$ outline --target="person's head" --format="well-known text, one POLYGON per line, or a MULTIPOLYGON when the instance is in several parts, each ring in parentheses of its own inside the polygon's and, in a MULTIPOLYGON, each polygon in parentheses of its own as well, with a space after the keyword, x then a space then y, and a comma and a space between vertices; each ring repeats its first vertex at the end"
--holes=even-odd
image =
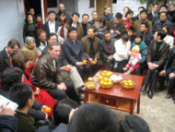
POLYGON ((116 24, 119 24, 121 22, 122 18, 122 14, 118 12, 119 13, 116 13, 114 20, 116 24))
POLYGON ((1 81, 2 89, 6 91, 9 91, 12 86, 14 86, 14 85, 19 83, 22 82, 22 78, 23 72, 20 68, 16 67, 12 67, 14 68, 8 68, 3 71, 1 81))
POLYGON ((123 34, 121 37, 122 43, 125 44, 128 42, 129 38, 127 34, 123 34))
POLYGON ((83 14, 82 18, 82 22, 83 24, 87 24, 89 19, 89 15, 87 14, 83 14))
POLYGON ((155 32, 154 35, 154 40, 157 41, 161 41, 165 38, 166 34, 167 33, 163 30, 159 30, 155 32))
POLYGON ((27 17, 28 22, 32 22, 33 21, 33 17, 31 13, 29 13, 28 12, 27 17))
POLYGON ((61 51, 61 44, 57 43, 58 42, 53 42, 49 44, 48 47, 48 51, 49 55, 53 58, 51 59, 58 59, 61 51))
POLYGON ((49 44, 53 42, 57 42, 58 40, 58 36, 54 33, 50 33, 47 39, 47 40, 49 44))
POLYGON ((36 33, 37 36, 39 40, 44 42, 45 40, 46 42, 47 35, 46 37, 46 33, 44 29, 38 29, 36 33))
POLYGON ((128 29, 127 33, 128 37, 130 37, 134 35, 135 31, 134 27, 132 26, 128 29))
POLYGON ((143 37, 141 33, 138 32, 135 37, 135 41, 137 45, 138 43, 138 46, 141 42, 142 40, 142 36, 143 37))
POLYGON ((106 6, 104 9, 104 11, 106 14, 110 14, 111 12, 111 7, 110 6, 106 6))
POLYGON ((141 32, 145 32, 146 33, 148 31, 149 27, 148 22, 141 22, 140 32, 141 30, 141 32))
POLYGON ((12 63, 14 67, 17 67, 23 70, 24 71, 28 66, 29 59, 26 54, 20 53, 15 55, 14 55, 12 59, 12 63))
POLYGON ((34 17, 35 13, 34 8, 30 8, 29 11, 34 17))
POLYGON ((25 42, 31 49, 35 47, 35 39, 32 37, 26 37, 25 40, 25 42))
POLYGON ((100 27, 104 27, 106 24, 106 22, 104 18, 102 18, 104 17, 100 18, 98 22, 99 26, 100 27))
POLYGON ((87 32, 87 36, 90 38, 94 38, 96 32, 94 28, 92 27, 90 27, 87 32))
POLYGON ((28 84, 24 83, 20 83, 15 85, 10 89, 9 96, 10 100, 11 100, 16 103, 18 104, 18 109, 20 110, 27 109, 27 110, 33 106, 35 98, 34 100, 34 93, 32 91, 32 87, 28 84))
POLYGON ((42 17, 39 15, 37 15, 36 20, 38 22, 42 22, 42 17))
POLYGON ((146 20, 147 18, 147 11, 146 10, 142 10, 140 13, 140 16, 141 20, 146 20))
POLYGON ((131 9, 127 6, 123 8, 123 14, 125 17, 126 13, 131 9))
POLYGON ((64 23, 64 27, 68 29, 70 26, 70 22, 66 20, 64 23))
POLYGON ((166 34, 171 35, 171 33, 170 26, 168 25, 163 25, 162 30, 164 30, 166 34))
POLYGON ((77 37, 77 29, 74 27, 70 27, 68 30, 69 35, 70 39, 75 40, 77 37))
POLYGON ((65 7, 63 3, 61 3, 57 6, 59 7, 59 11, 64 11, 65 9, 65 7))
POLYGON ((19 41, 15 39, 11 39, 8 43, 6 49, 7 52, 11 55, 13 55, 17 53, 20 47, 20 45, 19 41))
POLYGON ((158 12, 158 8, 159 8, 157 4, 154 5, 152 10, 155 12, 158 12))
POLYGON ((167 17, 167 12, 163 11, 164 12, 160 12, 160 21, 166 21, 167 17))
POLYGON ((112 110, 111 110, 105 106, 101 104, 89 103, 91 104, 86 104, 79 107, 77 111, 75 112, 70 121, 68 125, 67 132, 118 132, 117 121, 117 120, 112 110))
POLYGON ((128 11, 125 16, 128 20, 132 19, 133 15, 133 11, 129 10, 128 11))
POLYGON ((69 115, 72 109, 75 109, 79 107, 79 104, 76 102, 70 99, 64 98, 66 99, 62 99, 62 100, 57 102, 54 107, 53 109, 53 113, 55 124, 55 125, 59 125, 61 123, 68 124, 69 120, 69 115))
POLYGON ((66 19, 66 15, 64 11, 63 11, 60 16, 60 21, 65 21, 66 19))
POLYGON ((98 15, 97 11, 93 11, 92 13, 92 17, 94 21, 98 20, 98 15))
POLYGON ((104 39, 107 41, 110 41, 111 39, 111 35, 109 31, 105 31, 104 35, 104 39))
POLYGON ((170 4, 169 7, 169 11, 172 12, 175 10, 175 8, 173 4, 170 4))
POLYGON ((55 11, 51 10, 48 12, 48 15, 49 21, 53 21, 51 22, 55 21, 56 15, 55 11))
POLYGON ((167 12, 168 11, 167 6, 163 5, 160 7, 160 11, 158 12, 167 12))
POLYGON ((72 15, 72 19, 73 23, 77 23, 78 21, 80 16, 78 12, 73 12, 72 15))
POLYGON ((143 10, 145 10, 145 7, 142 6, 138 8, 138 15, 140 15, 140 12, 143 10))

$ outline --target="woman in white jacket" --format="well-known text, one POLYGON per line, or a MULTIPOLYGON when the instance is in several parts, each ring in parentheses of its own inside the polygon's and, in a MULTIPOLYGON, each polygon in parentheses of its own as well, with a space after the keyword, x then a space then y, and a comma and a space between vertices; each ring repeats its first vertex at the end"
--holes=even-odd
POLYGON ((115 61, 114 70, 114 71, 118 72, 122 72, 123 74, 124 70, 123 72, 123 67, 127 64, 129 56, 130 53, 131 55, 130 47, 131 49, 131 42, 127 39, 129 39, 127 35, 125 34, 123 35, 122 35, 121 39, 117 40, 114 45, 116 53, 113 55, 115 61))

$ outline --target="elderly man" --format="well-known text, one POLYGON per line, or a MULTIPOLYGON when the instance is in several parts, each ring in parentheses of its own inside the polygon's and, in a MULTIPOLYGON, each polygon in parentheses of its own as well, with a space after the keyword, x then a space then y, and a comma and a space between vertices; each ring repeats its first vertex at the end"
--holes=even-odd
POLYGON ((67 95, 72 99, 78 102, 78 103, 80 102, 78 97, 76 93, 72 84, 68 82, 63 82, 62 78, 60 74, 60 70, 58 60, 61 50, 61 45, 55 42, 48 44, 48 53, 43 56, 38 62, 33 70, 31 78, 32 78, 32 83, 36 86, 40 87, 47 90, 48 93, 54 98, 58 100, 60 100, 67 97, 67 95))
POLYGON ((57 14, 56 13, 56 17, 57 21, 60 17, 62 12, 64 12, 66 15, 66 21, 67 19, 69 22, 70 18, 69 12, 68 14, 65 10, 65 7, 63 3, 60 3, 58 6, 59 10, 57 14))

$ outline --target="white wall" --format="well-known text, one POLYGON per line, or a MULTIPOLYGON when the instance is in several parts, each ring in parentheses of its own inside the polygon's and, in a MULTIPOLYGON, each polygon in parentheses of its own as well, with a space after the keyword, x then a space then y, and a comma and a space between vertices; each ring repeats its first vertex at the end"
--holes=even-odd
POLYGON ((0 50, 1 50, 7 45, 8 41, 12 39, 13 38, 17 39, 20 43, 22 46, 23 44, 23 34, 22 36, 23 31, 24 19, 25 18, 24 13, 24 7, 23 0, 1 0, 0 7, 0 30, 1 28, 0 35, 0 50))
POLYGON ((115 4, 113 4, 113 12, 114 16, 117 12, 119 12, 123 14, 123 8, 126 6, 130 7, 133 12, 134 10, 134 15, 135 17, 138 13, 138 7, 143 6, 146 8, 146 4, 142 4, 138 1, 140 0, 117 0, 117 3, 115 4))

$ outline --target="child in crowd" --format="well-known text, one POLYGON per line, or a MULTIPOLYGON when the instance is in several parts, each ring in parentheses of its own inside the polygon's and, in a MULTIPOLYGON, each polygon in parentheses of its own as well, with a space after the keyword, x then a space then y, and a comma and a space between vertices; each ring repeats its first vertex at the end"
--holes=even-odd
POLYGON ((39 28, 42 28, 42 18, 39 14, 36 19, 36 24, 38 24, 39 28))

